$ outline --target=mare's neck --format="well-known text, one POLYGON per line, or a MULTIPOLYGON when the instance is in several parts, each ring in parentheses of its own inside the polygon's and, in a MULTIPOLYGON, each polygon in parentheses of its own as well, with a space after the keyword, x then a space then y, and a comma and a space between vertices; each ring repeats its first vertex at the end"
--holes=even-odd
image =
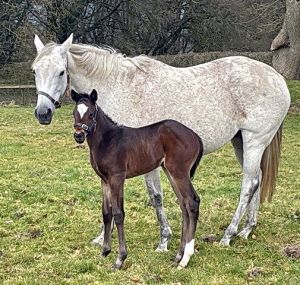
POLYGON ((75 89, 78 93, 82 93, 89 94, 92 89, 96 89, 100 98, 110 93, 111 87, 115 84, 117 77, 117 71, 115 67, 108 73, 103 76, 99 76, 98 72, 94 72, 89 75, 87 71, 88 67, 83 65, 80 65, 75 61, 70 53, 68 53, 68 72, 70 77, 70 81, 71 87, 75 89))

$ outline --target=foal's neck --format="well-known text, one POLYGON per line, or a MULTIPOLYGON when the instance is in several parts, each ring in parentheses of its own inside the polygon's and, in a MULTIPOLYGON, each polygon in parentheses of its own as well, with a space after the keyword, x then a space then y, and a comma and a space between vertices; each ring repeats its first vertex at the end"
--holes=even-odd
POLYGON ((91 149, 94 146, 98 146, 107 134, 112 131, 122 128, 116 124, 109 116, 104 113, 102 109, 98 106, 97 107, 97 111, 95 119, 96 120, 96 124, 93 131, 90 135, 87 136, 87 141, 91 149))

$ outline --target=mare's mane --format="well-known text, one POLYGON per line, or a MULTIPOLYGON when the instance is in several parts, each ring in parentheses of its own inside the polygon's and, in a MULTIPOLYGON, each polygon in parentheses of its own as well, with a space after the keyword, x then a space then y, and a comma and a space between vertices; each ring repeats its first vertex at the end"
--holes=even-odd
MULTIPOLYGON (((95 76, 100 79, 105 78, 114 70, 121 70, 125 68, 131 67, 136 68, 144 72, 147 72, 147 68, 152 59, 145 55, 141 55, 133 57, 128 57, 118 52, 113 48, 109 46, 102 46, 100 47, 91 45, 83 44, 72 44, 68 52, 68 59, 71 59, 75 65, 85 71, 85 76, 90 77, 95 76)), ((35 59, 32 65, 36 64, 39 61, 44 57, 50 55, 56 47, 61 45, 51 42, 45 45, 45 46, 35 59)))

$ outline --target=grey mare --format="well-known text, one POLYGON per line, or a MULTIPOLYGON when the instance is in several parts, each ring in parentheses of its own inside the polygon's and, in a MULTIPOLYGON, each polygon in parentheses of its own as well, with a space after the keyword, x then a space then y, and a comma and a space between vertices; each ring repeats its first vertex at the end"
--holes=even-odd
MULTIPOLYGON (((237 158, 243 170, 243 178, 238 206, 220 244, 229 245, 231 239, 237 234, 246 239, 257 223, 257 217, 260 201, 271 199, 274 189, 277 175, 281 144, 281 127, 290 105, 290 96, 284 78, 268 65, 245 57, 236 56, 219 59, 211 62, 186 68, 175 68, 146 56, 126 57, 110 49, 72 43, 72 34, 63 44, 49 43, 45 47, 37 35, 34 42, 37 49, 37 56, 32 65, 35 75, 38 96, 35 114, 40 123, 49 124, 59 100, 67 87, 69 74, 71 87, 81 93, 89 93, 95 88, 99 94, 97 103, 105 112, 121 124, 137 127, 153 123, 165 119, 174 119, 196 131, 203 140, 204 154, 213 152, 228 142, 232 142, 237 158), (245 225, 238 234, 238 226, 246 210, 248 211, 245 225)), ((163 199, 158 168, 144 177, 151 200, 155 208, 160 227, 160 240, 157 250, 166 251, 171 232, 163 207, 163 199)), ((100 235, 93 242, 100 243, 100 235)))

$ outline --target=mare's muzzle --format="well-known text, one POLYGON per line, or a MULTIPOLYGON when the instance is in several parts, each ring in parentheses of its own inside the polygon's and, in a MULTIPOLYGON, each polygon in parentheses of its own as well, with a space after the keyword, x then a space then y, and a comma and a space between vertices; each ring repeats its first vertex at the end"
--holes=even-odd
POLYGON ((35 116, 38 120, 40 124, 47 125, 49 125, 51 123, 53 114, 51 109, 49 108, 42 107, 40 108, 36 108, 35 111, 35 116))
POLYGON ((75 132, 74 134, 74 138, 77 143, 82 144, 85 140, 85 133, 82 131, 78 132, 75 132))

